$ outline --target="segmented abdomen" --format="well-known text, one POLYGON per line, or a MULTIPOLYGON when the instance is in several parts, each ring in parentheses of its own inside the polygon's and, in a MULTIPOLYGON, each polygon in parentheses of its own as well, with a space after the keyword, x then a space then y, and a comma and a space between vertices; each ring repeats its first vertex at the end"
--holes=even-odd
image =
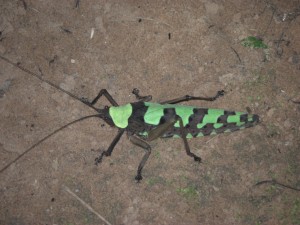
MULTIPOLYGON (((245 113, 241 112, 230 111, 218 109, 197 108, 193 108, 193 113, 189 115, 180 115, 183 120, 186 134, 187 138, 198 137, 217 134, 221 133, 232 132, 246 128, 251 127, 255 125, 259 122, 259 116, 245 113)), ((167 137, 180 136, 179 123, 176 123, 173 129, 165 133, 163 137, 167 137)), ((169 108, 171 109, 165 110, 165 115, 170 114, 166 111, 173 109, 169 108)))
MULTIPOLYGON (((133 111, 132 115, 129 120, 130 128, 134 127, 133 131, 134 131, 141 136, 147 136, 149 131, 166 122, 172 120, 176 117, 181 117, 187 138, 203 136, 235 131, 256 125, 259 121, 259 115, 253 115, 241 112, 229 111, 221 109, 198 108, 191 106, 168 104, 162 104, 147 102, 138 102, 136 103, 132 103, 133 111)), ((166 138, 169 137, 179 137, 181 133, 179 127, 179 121, 175 125, 165 132, 162 137, 166 138)))

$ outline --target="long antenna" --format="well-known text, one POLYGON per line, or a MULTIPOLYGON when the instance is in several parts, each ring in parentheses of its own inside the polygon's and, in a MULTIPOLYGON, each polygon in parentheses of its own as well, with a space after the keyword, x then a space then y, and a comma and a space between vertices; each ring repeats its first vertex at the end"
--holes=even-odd
POLYGON ((13 66, 14 66, 27 73, 35 77, 53 87, 59 90, 73 98, 92 108, 97 111, 99 110, 88 102, 82 99, 66 90, 51 82, 45 79, 41 76, 40 76, 33 72, 27 69, 20 65, 20 63, 15 63, 8 59, 0 55, 0 58, 13 66))
POLYGON ((46 136, 33 145, 18 156, 13 160, 10 162, 0 170, 0 173, 4 172, 7 169, 13 164, 34 148, 40 144, 44 141, 52 136, 58 132, 73 124, 89 118, 94 117, 99 117, 99 114, 93 114, 95 115, 91 115, 80 118, 69 123, 55 130, 51 133, 46 136))
MULTIPOLYGON (((8 59, 0 55, 0 59, 1 59, 25 72, 35 77, 53 87, 59 90, 73 98, 92 108, 98 112, 99 112, 99 110, 88 102, 84 100, 64 89, 53 83, 34 73, 20 65, 20 63, 15 63, 8 59)), ((99 114, 93 114, 95 115, 91 115, 80 118, 65 125, 57 129, 40 140, 22 153, 13 160, 10 162, 0 170, 0 173, 4 172, 7 169, 13 164, 23 157, 23 156, 29 152, 44 141, 46 140, 58 132, 73 124, 83 120, 86 119, 93 117, 99 117, 99 114)))

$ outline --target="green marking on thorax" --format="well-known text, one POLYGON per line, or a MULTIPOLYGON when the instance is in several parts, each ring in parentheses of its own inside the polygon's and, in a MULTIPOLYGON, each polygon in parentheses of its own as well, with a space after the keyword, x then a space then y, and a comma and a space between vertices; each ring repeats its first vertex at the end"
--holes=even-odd
POLYGON ((125 105, 119 106, 113 106, 109 108, 109 113, 115 125, 120 128, 126 128, 128 125, 128 120, 132 113, 132 107, 130 103, 125 105))

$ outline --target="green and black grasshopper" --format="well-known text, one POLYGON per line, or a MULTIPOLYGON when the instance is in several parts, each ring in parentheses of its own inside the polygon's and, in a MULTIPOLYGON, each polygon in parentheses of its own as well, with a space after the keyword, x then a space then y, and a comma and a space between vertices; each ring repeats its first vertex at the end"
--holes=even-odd
POLYGON ((106 89, 102 89, 93 101, 78 97, 54 84, 40 76, 5 58, 0 56, 1 59, 35 77, 76 99, 95 110, 97 114, 81 118, 62 127, 53 132, 28 149, 5 167, 0 172, 3 172, 10 165, 18 160, 25 154, 42 142, 57 132, 74 123, 90 117, 98 117, 102 119, 111 126, 118 128, 118 132, 107 150, 102 152, 95 160, 96 164, 100 164, 104 156, 110 156, 114 148, 124 133, 126 132, 129 139, 132 143, 144 149, 145 153, 138 167, 135 179, 139 182, 142 178, 142 170, 151 153, 151 146, 147 143, 158 138, 181 137, 183 141, 186 153, 196 161, 200 162, 201 158, 190 151, 187 138, 199 137, 235 131, 254 126, 259 122, 259 116, 241 112, 229 111, 221 109, 199 108, 191 106, 178 105, 177 103, 192 100, 198 100, 213 101, 224 95, 224 91, 220 91, 213 97, 196 97, 187 95, 183 97, 159 103, 155 103, 149 102, 152 96, 140 96, 138 90, 134 88, 133 93, 139 101, 119 106, 106 89), (101 96, 105 96, 112 106, 105 106, 102 110, 94 106, 101 96))

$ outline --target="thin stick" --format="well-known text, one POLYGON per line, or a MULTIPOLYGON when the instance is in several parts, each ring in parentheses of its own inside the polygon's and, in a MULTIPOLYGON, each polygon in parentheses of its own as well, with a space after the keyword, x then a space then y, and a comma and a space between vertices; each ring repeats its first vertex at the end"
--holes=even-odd
POLYGON ((59 90, 73 98, 92 108, 97 111, 97 108, 96 108, 90 104, 88 102, 77 96, 68 91, 53 83, 48 80, 45 79, 41 76, 31 71, 20 65, 20 63, 15 63, 8 59, 3 56, 0 55, 0 59, 4 60, 5 61, 13 66, 18 68, 23 71, 33 76, 46 83, 54 88, 59 90))
POLYGON ((157 20, 150 18, 140 17, 136 17, 136 19, 139 19, 151 21, 158 23, 163 24, 167 26, 172 27, 171 25, 165 22, 158 20, 157 20))
POLYGON ((173 27, 169 24, 165 22, 158 20, 157 20, 150 18, 140 17, 136 17, 133 19, 126 19, 114 20, 110 20, 110 22, 135 22, 138 20, 145 20, 154 22, 160 24, 162 24, 171 28, 173 27))
POLYGON ((212 138, 205 142, 205 146, 207 144, 214 139, 218 137, 217 135, 213 137, 212 138))
POLYGON ((257 186, 262 184, 271 183, 272 185, 276 185, 287 188, 297 191, 300 191, 300 189, 287 185, 286 185, 278 182, 274 179, 270 180, 264 180, 256 183, 254 186, 257 186))
POLYGON ((241 59, 239 55, 235 49, 231 47, 230 47, 236 55, 240 63, 242 63, 241 59))
POLYGON ((80 198, 67 187, 64 185, 62 185, 63 189, 67 192, 72 196, 75 198, 84 206, 91 212, 93 213, 104 222, 109 225, 113 225, 109 222, 103 217, 93 209, 93 208, 80 198))

